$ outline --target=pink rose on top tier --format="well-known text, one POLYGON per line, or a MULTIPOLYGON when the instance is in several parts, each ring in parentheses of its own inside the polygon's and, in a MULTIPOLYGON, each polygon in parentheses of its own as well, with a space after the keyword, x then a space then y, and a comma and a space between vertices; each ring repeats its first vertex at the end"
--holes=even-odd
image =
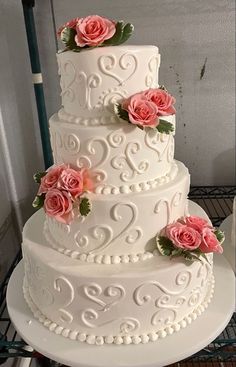
POLYGON ((123 102, 122 104, 122 108, 128 112, 129 120, 131 123, 145 127, 155 127, 158 125, 159 121, 158 116, 157 118, 158 109, 156 105, 152 102, 148 101, 145 96, 141 93, 132 96, 128 99, 123 102))
POLYGON ((144 92, 144 94, 147 98, 148 100, 153 102, 158 108, 158 115, 160 116, 171 115, 176 113, 176 111, 173 105, 176 101, 174 97, 169 94, 169 93, 162 89, 158 88, 159 89, 150 89, 144 92))
POLYGON ((40 195, 43 193, 45 193, 49 190, 57 187, 58 180, 63 170, 67 168, 66 165, 62 164, 62 165, 57 166, 49 168, 49 169, 46 173, 41 179, 38 195, 40 195))
POLYGON ((62 26, 58 29, 57 34, 60 38, 61 34, 61 31, 62 33, 63 29, 67 27, 68 28, 76 29, 76 26, 78 22, 79 18, 77 18, 79 17, 75 18, 69 21, 62 26))
POLYGON ((222 254, 223 253, 223 249, 214 233, 210 228, 204 228, 202 231, 202 241, 199 248, 202 252, 207 253, 213 252, 222 254))
POLYGON ((198 248, 200 246, 201 242, 201 235, 194 229, 180 223, 176 222, 167 226, 165 229, 165 233, 168 238, 170 239, 175 247, 185 250, 194 250, 198 248))
POLYGON ((67 224, 71 222, 73 218, 73 210, 72 202, 70 196, 70 194, 64 191, 61 191, 55 188, 50 190, 46 193, 46 195, 44 203, 44 209, 47 215, 53 217, 60 222, 67 224))
POLYGON ((89 16, 84 18, 80 18, 76 26, 77 35, 75 37, 75 41, 77 45, 81 47, 88 46, 97 46, 101 44, 106 40, 112 38, 116 31, 116 27, 114 22, 108 19, 97 15, 92 15, 94 16, 89 16))
POLYGON ((67 168, 63 169, 59 178, 57 186, 60 190, 64 190, 68 192, 72 195, 72 197, 76 198, 82 194, 83 192, 83 176, 81 171, 77 171, 71 168, 67 168))
POLYGON ((202 230, 207 227, 208 228, 210 228, 210 225, 207 220, 204 219, 196 216, 188 216, 184 218, 183 221, 181 219, 181 223, 182 222, 188 226, 189 227, 193 228, 199 232, 200 233, 202 233, 202 230))

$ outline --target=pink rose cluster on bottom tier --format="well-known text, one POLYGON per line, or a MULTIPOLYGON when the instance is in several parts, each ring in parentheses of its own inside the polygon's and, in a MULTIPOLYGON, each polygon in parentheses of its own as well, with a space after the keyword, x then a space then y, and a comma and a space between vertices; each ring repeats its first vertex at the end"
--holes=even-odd
POLYGON ((25 269, 24 296, 36 318, 50 331, 69 339, 96 345, 111 344, 121 345, 155 342, 177 332, 191 323, 206 309, 213 295, 214 283, 211 254, 208 260, 187 262, 182 258, 170 258, 157 254, 151 258, 144 261, 108 265, 82 262, 55 251, 45 239, 43 235, 44 213, 40 209, 27 223, 24 229, 23 249, 25 269), (33 239, 37 233, 37 240, 33 239))
POLYGON ((197 259, 208 253, 222 253, 223 249, 221 245, 224 240, 224 236, 223 232, 215 228, 206 220, 200 217, 194 216, 186 216, 166 226, 157 237, 157 246, 162 255, 171 256, 184 256, 186 259, 191 260, 197 259))

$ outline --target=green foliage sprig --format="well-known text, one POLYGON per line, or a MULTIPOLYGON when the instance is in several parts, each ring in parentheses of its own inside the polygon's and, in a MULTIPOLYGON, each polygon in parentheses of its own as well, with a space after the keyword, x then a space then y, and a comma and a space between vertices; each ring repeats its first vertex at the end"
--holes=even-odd
POLYGON ((81 47, 76 44, 75 39, 76 33, 77 35, 76 29, 68 27, 64 27, 61 32, 60 34, 60 38, 66 47, 64 51, 70 50, 76 52, 80 52, 85 49, 91 49, 97 47, 112 46, 116 46, 122 44, 127 41, 132 34, 134 29, 134 26, 130 23, 124 24, 124 22, 119 20, 116 24, 116 31, 115 33, 110 39, 106 40, 102 43, 97 46, 88 46, 88 45, 81 47))

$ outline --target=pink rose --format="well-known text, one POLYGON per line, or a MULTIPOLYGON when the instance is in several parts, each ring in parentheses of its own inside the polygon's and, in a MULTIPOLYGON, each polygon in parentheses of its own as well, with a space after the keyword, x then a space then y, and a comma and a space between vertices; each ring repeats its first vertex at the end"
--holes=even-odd
POLYGON ((66 168, 66 165, 58 165, 60 166, 51 167, 48 171, 45 176, 42 177, 38 193, 38 195, 42 195, 40 194, 45 193, 49 190, 57 187, 57 183, 62 171, 66 168))
POLYGON ((57 32, 57 36, 60 37, 61 35, 61 31, 62 33, 63 29, 67 27, 68 28, 76 29, 76 26, 79 20, 78 16, 77 18, 75 18, 69 21, 59 28, 57 32))
POLYGON ((165 229, 165 233, 167 237, 171 240, 175 247, 180 248, 184 250, 194 250, 198 248, 200 246, 201 242, 201 236, 196 230, 178 222, 177 222, 167 226, 165 229))
POLYGON ((64 168, 61 173, 58 181, 57 186, 60 190, 64 190, 68 192, 75 198, 76 198, 83 193, 83 177, 82 173, 71 168, 64 168))
POLYGON ((202 252, 207 253, 214 252, 222 254, 223 253, 223 249, 218 240, 216 236, 213 231, 209 228, 203 228, 202 233, 202 241, 199 248, 202 252))
POLYGON ((73 218, 73 210, 72 202, 70 196, 67 192, 58 190, 59 189, 53 188, 46 193, 46 195, 44 203, 44 209, 47 215, 54 218, 59 221, 66 224, 70 223, 73 218))
POLYGON ((192 228, 196 230, 201 234, 203 229, 207 227, 210 228, 210 226, 207 220, 204 219, 196 216, 188 216, 181 220, 179 221, 182 222, 187 225, 187 226, 192 228))
POLYGON ((89 171, 85 169, 83 171, 83 179, 84 191, 93 191, 94 187, 94 183, 91 175, 89 171))
POLYGON ((148 100, 153 102, 158 108, 158 115, 160 116, 171 115, 176 113, 176 111, 173 105, 175 102, 175 98, 165 91, 161 89, 150 89, 144 92, 144 94, 148 100))
POLYGON ((151 127, 155 127, 159 124, 159 120, 157 115, 158 111, 158 109, 156 105, 152 102, 147 100, 145 96, 141 93, 134 95, 127 100, 125 100, 122 104, 122 108, 126 110, 128 113, 130 122, 136 125, 151 127))
POLYGON ((75 41, 78 46, 82 47, 86 45, 91 46, 97 46, 101 44, 106 40, 111 38, 116 32, 116 27, 114 22, 106 18, 96 15, 92 15, 94 16, 89 16, 84 18, 80 18, 77 24, 76 28, 77 34, 75 37, 75 41))

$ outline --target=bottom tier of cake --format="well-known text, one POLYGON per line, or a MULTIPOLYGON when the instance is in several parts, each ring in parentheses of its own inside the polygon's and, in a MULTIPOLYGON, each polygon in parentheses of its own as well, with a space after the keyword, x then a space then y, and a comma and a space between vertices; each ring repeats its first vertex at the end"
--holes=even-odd
POLYGON ((23 250, 25 268, 24 295, 35 317, 53 332, 60 334, 71 339, 99 345, 106 343, 125 344, 135 344, 153 341, 171 334, 185 327, 204 311, 211 299, 213 293, 214 281, 212 270, 212 262, 203 261, 187 262, 179 258, 171 259, 157 255, 147 260, 135 263, 111 265, 91 264, 67 257, 50 248, 42 233, 43 223, 40 216, 34 215, 29 221, 24 233, 23 250))

